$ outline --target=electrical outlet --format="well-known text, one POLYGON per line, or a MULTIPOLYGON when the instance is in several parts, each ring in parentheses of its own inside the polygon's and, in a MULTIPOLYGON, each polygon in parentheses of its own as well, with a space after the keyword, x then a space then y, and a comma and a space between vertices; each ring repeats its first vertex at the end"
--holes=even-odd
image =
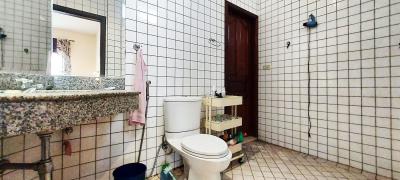
POLYGON ((271 69, 271 65, 269 64, 265 64, 267 65, 263 65, 263 70, 270 70, 271 69))

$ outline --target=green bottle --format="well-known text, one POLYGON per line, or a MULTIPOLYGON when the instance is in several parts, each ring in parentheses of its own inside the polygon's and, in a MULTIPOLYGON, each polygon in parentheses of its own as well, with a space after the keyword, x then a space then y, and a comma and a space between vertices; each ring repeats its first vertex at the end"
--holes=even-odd
POLYGON ((243 142, 244 138, 243 133, 241 132, 239 132, 237 136, 237 143, 239 143, 243 142))

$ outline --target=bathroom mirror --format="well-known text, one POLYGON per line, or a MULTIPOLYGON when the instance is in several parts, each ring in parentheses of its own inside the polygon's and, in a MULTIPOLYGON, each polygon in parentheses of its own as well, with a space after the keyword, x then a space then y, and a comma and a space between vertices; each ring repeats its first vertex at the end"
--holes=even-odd
POLYGON ((123 1, 115 0, 117 1, 98 0, 93 2, 88 0, 78 1, 56 0, 20 0, 16 1, 0 1, 0 72, 13 72, 54 75, 87 76, 95 76, 120 77, 124 75, 125 71, 124 63, 125 41, 125 33, 123 11, 123 1))
POLYGON ((57 5, 53 5, 52 20, 52 51, 51 58, 49 62, 51 75, 63 75, 86 76, 94 76, 96 77, 105 75, 105 63, 106 17, 57 5))

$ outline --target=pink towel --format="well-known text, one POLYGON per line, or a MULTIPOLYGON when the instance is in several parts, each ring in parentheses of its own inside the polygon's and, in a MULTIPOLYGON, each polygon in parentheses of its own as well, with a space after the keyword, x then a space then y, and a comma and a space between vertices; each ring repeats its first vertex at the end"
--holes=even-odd
POLYGON ((129 117, 129 125, 133 125, 140 124, 142 125, 145 124, 145 119, 146 99, 146 85, 145 74, 147 71, 147 67, 144 61, 142 49, 139 49, 137 52, 136 73, 134 80, 134 91, 139 92, 140 92, 139 99, 139 108, 133 112, 130 112, 129 117))

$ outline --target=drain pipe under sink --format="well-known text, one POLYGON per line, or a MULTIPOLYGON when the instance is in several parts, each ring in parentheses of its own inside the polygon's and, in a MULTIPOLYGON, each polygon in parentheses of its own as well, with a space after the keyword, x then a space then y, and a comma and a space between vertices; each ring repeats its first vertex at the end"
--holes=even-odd
POLYGON ((50 154, 50 140, 52 133, 53 132, 46 132, 44 133, 38 133, 37 135, 39 136, 41 143, 41 158, 38 162, 32 163, 11 163, 9 160, 5 159, 1 159, 0 162, 0 174, 1 174, 6 170, 19 170, 24 169, 29 170, 33 170, 38 172, 40 180, 52 180, 53 165, 52 160, 50 154))

